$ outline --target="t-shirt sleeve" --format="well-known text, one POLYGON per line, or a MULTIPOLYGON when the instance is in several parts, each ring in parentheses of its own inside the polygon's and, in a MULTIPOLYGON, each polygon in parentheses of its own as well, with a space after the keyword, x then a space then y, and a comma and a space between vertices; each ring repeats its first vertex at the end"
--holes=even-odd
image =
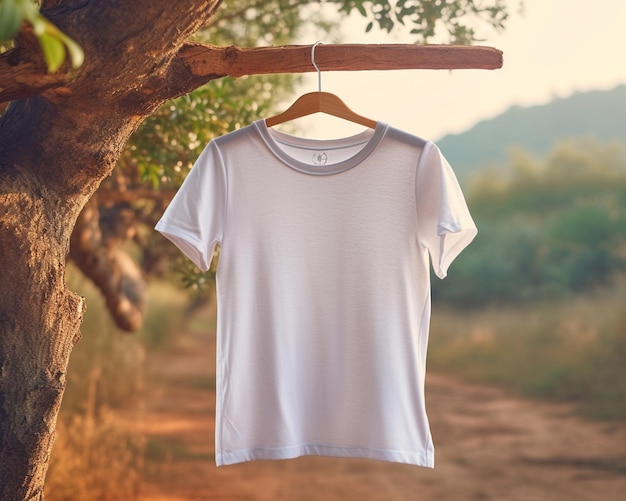
POLYGON ((471 216, 457 179, 451 167, 436 145, 431 142, 426 142, 417 167, 416 186, 418 237, 420 242, 429 252, 435 274, 442 279, 446 277, 449 266, 465 247, 473 240, 477 233, 477 228, 471 216))
POLYGON ((203 271, 208 271, 216 243, 222 239, 226 200, 226 178, 225 169, 218 150, 214 143, 210 142, 201 154, 156 226, 155 229, 170 240, 203 271))

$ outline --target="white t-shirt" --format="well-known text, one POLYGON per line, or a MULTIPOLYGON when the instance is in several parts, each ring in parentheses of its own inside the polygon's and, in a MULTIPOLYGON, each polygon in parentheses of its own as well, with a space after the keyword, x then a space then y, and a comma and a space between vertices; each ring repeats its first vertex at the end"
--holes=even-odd
POLYGON ((218 466, 259 459, 280 459, 311 455, 371 458, 434 467, 434 450, 425 409, 424 388, 427 344, 431 311, 429 255, 436 275, 445 277, 449 264, 477 233, 454 172, 434 144, 379 122, 375 129, 345 139, 321 141, 297 138, 266 127, 263 120, 210 141, 156 227, 204 271, 209 267, 215 243, 222 245, 217 274, 218 327, 217 331, 216 462, 218 466))

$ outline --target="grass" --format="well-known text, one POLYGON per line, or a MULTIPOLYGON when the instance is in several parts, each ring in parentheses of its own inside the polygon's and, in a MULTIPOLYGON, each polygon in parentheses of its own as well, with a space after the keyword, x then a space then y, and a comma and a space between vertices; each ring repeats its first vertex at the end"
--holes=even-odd
POLYGON ((459 311, 435 304, 429 352, 429 367, 434 370, 454 373, 473 381, 500 384, 514 389, 524 395, 574 402, 585 415, 597 419, 626 419, 626 379, 623 374, 626 361, 626 312, 623 307, 623 299, 626 295, 626 285, 623 281, 614 287, 592 296, 582 295, 568 301, 528 305, 517 307, 488 308, 470 311, 459 311))
POLYGON ((131 500, 136 498, 142 476, 145 446, 143 438, 129 433, 113 413, 101 414, 97 417, 91 414, 83 415, 76 413, 66 414, 57 423, 57 435, 46 483, 46 499, 56 501, 60 500, 67 501, 98 500, 107 501, 131 500))

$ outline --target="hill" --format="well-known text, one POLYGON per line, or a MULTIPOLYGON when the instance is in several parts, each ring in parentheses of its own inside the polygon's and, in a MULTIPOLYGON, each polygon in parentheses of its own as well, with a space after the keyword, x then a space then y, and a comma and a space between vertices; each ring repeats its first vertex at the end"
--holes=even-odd
POLYGON ((578 92, 567 98, 556 99, 547 104, 529 107, 514 106, 499 116, 479 123, 464 133, 445 136, 436 142, 455 169, 461 179, 466 178, 474 171, 488 164, 500 164, 506 161, 508 153, 512 147, 519 147, 538 156, 546 154, 555 143, 561 140, 584 136, 593 137, 602 142, 609 141, 618 141, 626 144, 626 85, 621 85, 609 91, 600 91, 578 92))

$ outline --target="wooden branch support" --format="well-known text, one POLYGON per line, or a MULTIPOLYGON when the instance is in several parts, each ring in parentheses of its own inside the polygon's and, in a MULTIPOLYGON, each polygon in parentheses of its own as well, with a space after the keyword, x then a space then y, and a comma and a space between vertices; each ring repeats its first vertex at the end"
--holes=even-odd
MULTIPOLYGON (((321 71, 393 70, 410 69, 497 69, 502 67, 503 61, 502 52, 492 47, 480 46, 385 44, 319 44, 315 50, 315 60, 321 71)), ((182 47, 179 56, 188 67, 191 73, 197 76, 227 76, 238 77, 246 75, 284 73, 300 73, 316 71, 311 62, 311 46, 307 45, 243 48, 234 46, 222 47, 196 43, 189 43, 182 47)))
MULTIPOLYGON (((243 48, 234 46, 224 47, 188 42, 180 48, 175 59, 180 65, 174 67, 168 78, 173 79, 164 86, 170 94, 162 95, 164 100, 185 94, 214 79, 226 76, 237 77, 256 74, 301 73, 315 71, 311 58, 311 45, 301 45, 243 48)), ((483 46, 385 44, 319 44, 315 50, 315 60, 321 71, 393 70, 412 69, 497 69, 502 67, 503 61, 502 52, 496 48, 483 46)), ((39 49, 24 52, 10 51, 0 55, 0 103, 16 99, 23 99, 40 93, 48 89, 61 88, 69 82, 67 73, 48 74, 39 49)), ((153 94, 159 87, 153 87, 148 94, 153 94)))

